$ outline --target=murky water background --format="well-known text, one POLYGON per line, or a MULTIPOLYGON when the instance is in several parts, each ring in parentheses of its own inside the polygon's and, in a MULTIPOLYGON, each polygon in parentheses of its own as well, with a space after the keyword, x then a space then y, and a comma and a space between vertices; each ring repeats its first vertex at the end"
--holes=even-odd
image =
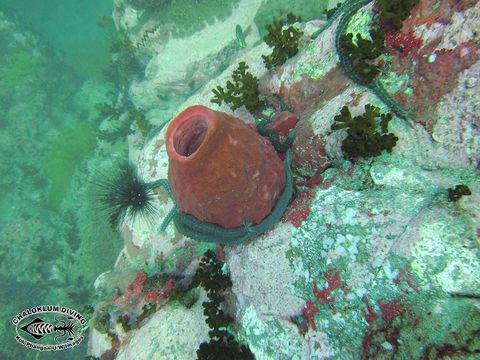
POLYGON ((99 153, 97 147, 97 133, 99 118, 93 104, 107 98, 112 86, 102 77, 102 68, 107 66, 110 58, 109 47, 113 39, 113 31, 98 25, 103 16, 110 16, 113 3, 109 0, 66 1, 52 0, 38 1, 18 0, 1 0, 0 5, 0 172, 0 288, 0 359, 79 359, 85 356, 87 341, 72 350, 52 353, 44 353, 28 350, 16 342, 12 318, 24 309, 41 304, 62 304, 86 313, 92 301, 93 281, 102 272, 111 269, 122 243, 119 235, 111 231, 107 222, 96 216, 91 193, 90 179, 98 161, 108 162, 111 157, 125 157, 128 151, 122 140, 111 153, 99 153))

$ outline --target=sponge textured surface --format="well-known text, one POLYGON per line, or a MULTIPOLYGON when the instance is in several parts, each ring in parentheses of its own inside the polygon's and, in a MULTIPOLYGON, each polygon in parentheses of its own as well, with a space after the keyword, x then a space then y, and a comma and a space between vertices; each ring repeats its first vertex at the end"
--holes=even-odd
POLYGON ((258 134, 256 130, 239 119, 225 113, 213 111, 203 106, 193 106, 180 113, 172 122, 167 130, 166 137, 169 162, 168 179, 180 211, 193 216, 201 221, 216 224, 226 228, 232 228, 250 224, 258 224, 269 214, 283 191, 285 184, 284 166, 270 142, 258 134))

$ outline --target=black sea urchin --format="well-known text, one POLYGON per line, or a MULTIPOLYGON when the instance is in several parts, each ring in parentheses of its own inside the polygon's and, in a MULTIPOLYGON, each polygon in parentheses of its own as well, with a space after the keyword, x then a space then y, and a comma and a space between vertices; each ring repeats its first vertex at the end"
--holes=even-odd
POLYGON ((154 193, 153 190, 157 185, 143 181, 138 175, 136 168, 130 163, 122 164, 113 176, 108 176, 102 175, 102 179, 97 180, 96 184, 98 188, 98 198, 101 208, 108 214, 110 223, 114 229, 127 218, 135 219, 139 217, 143 219, 150 224, 153 217, 157 214, 157 210, 153 204, 154 193))

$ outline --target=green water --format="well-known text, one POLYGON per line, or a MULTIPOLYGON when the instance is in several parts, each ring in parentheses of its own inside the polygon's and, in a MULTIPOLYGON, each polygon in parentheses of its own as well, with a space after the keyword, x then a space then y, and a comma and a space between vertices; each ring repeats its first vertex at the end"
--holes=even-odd
POLYGON ((87 77, 97 74, 99 69, 107 63, 109 56, 108 48, 110 40, 107 33, 97 25, 102 17, 111 15, 113 5, 111 0, 85 0, 81 1, 67 0, 0 0, 0 9, 19 18, 22 22, 22 26, 30 29, 44 41, 48 43, 63 56, 65 61, 75 69, 75 71, 87 77))
MULTIPOLYGON (((10 323, 16 314, 35 305, 57 304, 75 309, 88 317, 87 307, 93 303, 93 282, 100 273, 111 269, 123 244, 119 235, 111 230, 107 220, 98 217, 93 190, 92 180, 101 163, 109 163, 108 156, 98 153, 97 132, 100 119, 94 105, 109 98, 113 86, 102 77, 102 71, 110 62, 109 48, 113 40, 112 32, 97 25, 103 16, 111 14, 113 3, 108 0, 63 1, 55 0, 0 0, 0 7, 0 174, 0 359, 83 359, 86 352, 87 340, 71 350, 43 353, 27 349, 15 341, 15 327, 10 323)), ((128 151, 124 138, 108 154, 124 159, 128 151)))

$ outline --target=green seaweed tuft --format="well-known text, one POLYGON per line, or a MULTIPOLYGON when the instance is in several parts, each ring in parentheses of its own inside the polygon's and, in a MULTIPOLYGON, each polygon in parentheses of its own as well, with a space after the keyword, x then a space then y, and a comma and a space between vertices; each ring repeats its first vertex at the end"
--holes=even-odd
POLYGON ((392 113, 384 114, 380 114, 380 108, 367 104, 365 107, 365 114, 353 118, 347 106, 342 107, 340 115, 335 116, 335 123, 331 126, 331 130, 347 129, 348 136, 342 141, 342 150, 348 157, 352 159, 360 157, 364 158, 378 156, 385 150, 390 153, 398 139, 395 135, 388 133, 388 124, 392 117, 392 113), (379 124, 377 118, 381 118, 379 124))
POLYGON ((233 71, 232 78, 233 81, 227 81, 226 86, 226 91, 222 86, 217 86, 217 88, 212 90, 215 96, 210 102, 220 105, 224 102, 230 104, 230 108, 234 111, 243 105, 250 111, 254 111, 258 107, 260 103, 258 87, 259 80, 249 72, 245 71, 250 67, 243 61, 238 64, 237 69, 233 71))
POLYGON ((248 347, 237 342, 232 334, 227 330, 229 325, 233 323, 233 319, 224 313, 221 306, 225 299, 225 292, 233 285, 229 276, 222 271, 223 263, 218 260, 215 254, 212 250, 207 250, 202 258, 198 268, 192 280, 192 286, 197 287, 202 285, 207 292, 208 301, 203 303, 204 315, 207 317, 206 322, 212 330, 209 331, 210 341, 201 343, 197 352, 198 360, 217 359, 254 359, 253 355, 248 347))
POLYGON ((111 122, 111 126, 105 130, 100 130, 98 135, 100 139, 113 143, 118 139, 125 139, 128 135, 132 133, 131 124, 135 124, 138 129, 146 140, 151 129, 151 125, 146 118, 144 113, 141 109, 137 109, 133 107, 129 107, 126 103, 118 104, 104 102, 102 103, 97 103, 95 107, 101 119, 104 119, 111 122), (121 116, 125 114, 128 116, 121 116))
MULTIPOLYGON (((373 26, 369 33, 372 40, 365 39, 357 35, 357 43, 353 42, 353 33, 345 34, 345 31, 351 19, 359 9, 373 0, 353 0, 347 2, 338 9, 327 23, 329 26, 335 18, 340 17, 340 21, 337 28, 335 40, 335 46, 339 59, 340 64, 348 77, 353 81, 363 86, 370 88, 375 95, 390 108, 398 116, 404 119, 409 119, 413 118, 413 114, 411 110, 405 110, 391 98, 377 78, 381 70, 372 61, 380 55, 384 49, 384 35, 378 27, 373 26)), ((323 27, 311 37, 316 38, 325 28, 323 27)))
POLYGON ((374 64, 373 61, 381 55, 385 49, 383 36, 379 30, 373 29, 370 32, 371 40, 363 38, 360 34, 357 34, 355 41, 352 33, 341 35, 340 40, 340 45, 346 60, 350 65, 355 75, 359 78, 358 82, 363 85, 367 85, 371 84, 381 71, 378 65, 374 64))
POLYGON ((103 103, 99 103, 95 104, 95 108, 100 118, 103 119, 109 120, 120 117, 123 111, 123 109, 119 107, 116 107, 114 103, 110 103, 104 102, 103 103))
POLYGON ((384 24, 388 25, 392 27, 397 31, 401 29, 403 21, 408 18, 412 9, 418 4, 419 0, 376 0, 376 5, 379 9, 379 19, 380 24, 384 24))
POLYGON ((461 197, 467 195, 467 196, 472 194, 471 191, 468 186, 461 184, 455 186, 455 188, 451 188, 447 189, 448 193, 448 197, 449 201, 454 202, 458 201, 461 197))
POLYGON ((271 54, 266 56, 262 55, 265 65, 269 70, 284 63, 290 58, 296 55, 298 51, 300 37, 303 35, 303 31, 298 29, 293 26, 290 26, 284 29, 285 24, 292 24, 302 20, 291 13, 288 13, 286 21, 282 20, 277 20, 267 26, 268 33, 264 38, 264 40, 273 50, 271 54))
POLYGON ((119 91, 123 93, 127 90, 132 79, 142 75, 144 68, 137 59, 135 55, 136 47, 131 42, 126 34, 122 34, 111 46, 110 50, 112 54, 110 63, 107 67, 103 69, 103 74, 106 80, 107 81, 112 83, 119 91))
POLYGON ((151 128, 150 124, 146 119, 144 112, 141 111, 136 109, 133 109, 129 111, 129 119, 134 122, 144 138, 146 138, 151 128))

